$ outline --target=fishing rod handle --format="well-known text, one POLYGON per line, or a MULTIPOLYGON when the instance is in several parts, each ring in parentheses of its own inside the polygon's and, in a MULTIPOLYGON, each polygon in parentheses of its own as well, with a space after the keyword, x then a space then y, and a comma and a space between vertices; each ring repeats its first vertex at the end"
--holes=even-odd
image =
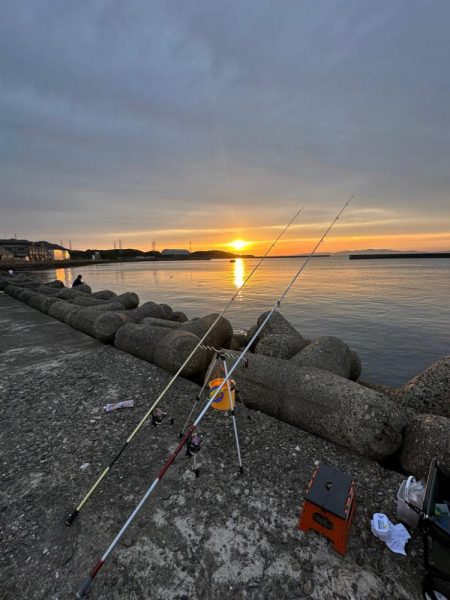
POLYGON ((65 522, 65 523, 67 526, 71 526, 77 516, 79 511, 76 509, 73 510, 73 511, 68 517, 65 522))
POLYGON ((89 576, 86 576, 79 588, 76 594, 76 600, 80 600, 84 598, 90 587, 93 582, 93 578, 91 575, 87 575, 89 576))

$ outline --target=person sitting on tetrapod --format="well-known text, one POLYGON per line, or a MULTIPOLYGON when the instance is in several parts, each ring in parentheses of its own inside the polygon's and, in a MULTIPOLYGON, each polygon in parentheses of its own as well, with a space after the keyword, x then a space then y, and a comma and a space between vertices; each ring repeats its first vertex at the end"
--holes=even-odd
POLYGON ((82 279, 82 275, 78 275, 76 279, 74 281, 72 285, 72 287, 75 287, 79 285, 81 285, 84 283, 80 280, 82 279))

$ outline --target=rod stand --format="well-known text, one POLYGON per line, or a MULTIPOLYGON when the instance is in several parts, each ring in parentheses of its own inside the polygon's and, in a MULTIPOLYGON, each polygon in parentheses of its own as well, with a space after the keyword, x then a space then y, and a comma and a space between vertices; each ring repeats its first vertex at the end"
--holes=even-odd
POLYGON ((221 358, 228 390, 228 395, 230 402, 230 409, 235 439, 238 461, 240 474, 243 474, 243 469, 238 432, 235 411, 235 405, 232 393, 230 381, 228 375, 228 370, 225 355, 221 354, 220 357, 221 358))

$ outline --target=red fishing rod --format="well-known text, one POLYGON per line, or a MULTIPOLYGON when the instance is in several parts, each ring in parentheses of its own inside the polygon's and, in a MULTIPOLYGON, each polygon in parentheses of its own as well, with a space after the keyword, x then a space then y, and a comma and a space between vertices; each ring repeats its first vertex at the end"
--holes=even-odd
POLYGON ((194 433, 197 427, 214 401, 230 378, 258 336, 264 328, 274 312, 278 309, 281 303, 327 235, 351 201, 353 197, 353 195, 343 206, 314 248, 271 309, 248 343, 244 348, 220 385, 212 395, 194 422, 188 428, 176 448, 162 468, 120 530, 102 556, 81 584, 76 594, 76 599, 81 600, 86 595, 95 578, 109 556, 150 496, 162 479, 181 451, 183 447, 194 433))
POLYGON ((206 338, 213 329, 220 319, 227 311, 238 295, 279 240, 302 211, 305 207, 301 207, 284 228, 251 271, 240 287, 236 291, 226 306, 213 322, 175 374, 145 414, 106 468, 102 472, 95 482, 80 502, 65 521, 66 525, 70 526, 89 499, 103 480, 109 473, 117 461, 127 448, 135 436, 153 413, 153 412, 179 376, 196 352, 202 345, 206 338))

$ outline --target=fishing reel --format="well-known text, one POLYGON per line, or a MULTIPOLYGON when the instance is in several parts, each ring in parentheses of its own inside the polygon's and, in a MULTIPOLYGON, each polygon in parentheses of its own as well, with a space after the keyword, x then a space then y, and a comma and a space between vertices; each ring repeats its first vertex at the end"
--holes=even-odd
POLYGON ((167 415, 168 414, 164 412, 158 408, 153 411, 152 416, 151 424, 156 427, 159 427, 163 422, 167 415))
POLYGON ((186 456, 190 457, 196 454, 200 451, 202 444, 202 437, 194 431, 189 437, 186 443, 186 456))

